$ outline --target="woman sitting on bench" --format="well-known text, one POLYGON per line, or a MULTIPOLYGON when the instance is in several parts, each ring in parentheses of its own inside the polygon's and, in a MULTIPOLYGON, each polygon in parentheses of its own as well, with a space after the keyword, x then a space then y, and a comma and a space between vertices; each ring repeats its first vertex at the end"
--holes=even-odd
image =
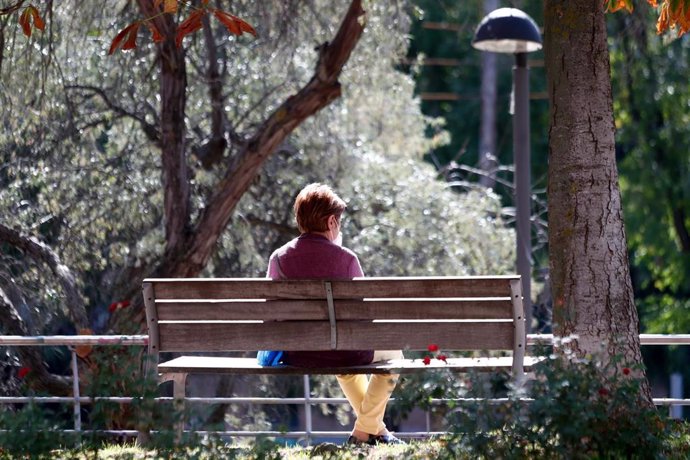
MULTIPOLYGON (((342 215, 346 207, 345 202, 326 185, 314 183, 301 190, 294 203, 295 216, 301 235, 275 251, 270 257, 267 276, 272 279, 349 279, 364 276, 357 256, 350 250, 341 246, 342 238, 340 231, 342 215)), ((356 416, 356 420, 347 444, 394 444, 403 443, 386 429, 383 419, 387 403, 397 382, 398 374, 374 374, 369 378, 362 374, 351 375, 338 375, 337 379, 356 416)), ((304 367, 322 367, 360 365, 378 361, 403 358, 400 351, 348 350, 344 351, 287 351, 283 354, 282 363, 304 367)))

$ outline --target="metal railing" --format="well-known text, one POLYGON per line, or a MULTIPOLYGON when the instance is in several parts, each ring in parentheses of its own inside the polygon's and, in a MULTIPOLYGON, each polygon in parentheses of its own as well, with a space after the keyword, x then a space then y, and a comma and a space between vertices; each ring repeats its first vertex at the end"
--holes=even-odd
MULTIPOLYGON (((130 403, 141 398, 117 396, 81 396, 79 386, 79 372, 77 362, 76 346, 145 346, 148 342, 148 335, 116 335, 100 336, 96 335, 62 336, 0 336, 0 346, 67 346, 71 352, 72 396, 42 396, 0 397, 0 404, 43 403, 69 403, 73 404, 74 429, 63 432, 80 434, 94 432, 124 436, 135 436, 139 433, 135 430, 82 430, 81 406, 100 401, 107 401, 121 403, 130 403)), ((309 375, 303 376, 304 398, 258 397, 186 397, 184 402, 210 404, 254 404, 303 405, 305 412, 305 430, 285 432, 279 431, 194 431, 199 434, 214 434, 228 436, 271 436, 287 438, 305 438, 308 442, 315 437, 346 437, 350 432, 342 431, 313 431, 312 406, 318 404, 347 404, 347 398, 319 398, 311 397, 309 375)), ((641 345, 690 345, 690 334, 640 334, 641 345)), ((653 403, 658 406, 669 406, 670 411, 674 406, 690 406, 690 399, 668 398, 654 398, 653 403)), ((402 437, 426 437, 443 433, 432 431, 430 417, 427 411, 426 420, 426 430, 421 432, 395 433, 402 437)), ((554 339, 553 334, 527 334, 527 345, 550 344, 554 339)), ((173 397, 156 397, 155 401, 174 401, 173 397)), ((443 404, 449 402, 444 399, 433 399, 432 404, 443 404)), ((498 403, 508 400, 505 398, 495 398, 487 401, 498 403)), ((472 402, 476 399, 467 398, 462 401, 472 402)), ((390 402, 395 403, 395 397, 390 402)))

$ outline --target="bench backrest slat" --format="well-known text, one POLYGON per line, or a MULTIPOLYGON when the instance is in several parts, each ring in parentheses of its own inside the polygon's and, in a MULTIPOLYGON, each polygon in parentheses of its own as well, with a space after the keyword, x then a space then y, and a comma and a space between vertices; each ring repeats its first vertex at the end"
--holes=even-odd
MULTIPOLYGON (((438 277, 416 278, 362 278, 345 281, 333 280, 332 285, 334 298, 403 297, 496 297, 498 291, 509 297, 510 283, 516 276, 503 277, 438 277)), ((154 283, 156 299, 242 299, 265 298, 268 291, 272 294, 272 298, 315 299, 323 298, 324 294, 323 280, 290 280, 276 281, 264 279, 151 279, 145 281, 154 283)))
MULTIPOLYGON (((343 321, 338 324, 337 350, 366 349, 398 349, 425 350, 429 344, 435 343, 448 350, 511 350, 513 346, 513 322, 454 322, 432 323, 343 321)), ((161 351, 186 352, 206 351, 213 352, 255 350, 258 344, 267 349, 298 350, 322 349, 330 340, 330 328, 327 322, 287 321, 278 325, 267 323, 160 323, 161 351)))
MULTIPOLYGON (((379 300, 339 299, 334 300, 336 320, 397 319, 470 319, 475 318, 498 319, 509 319, 513 317, 512 304, 509 298, 499 299, 408 299, 379 300)), ((217 300, 176 302, 172 301, 160 301, 156 303, 159 320, 168 321, 191 320, 264 320, 268 321, 297 320, 328 320, 328 308, 326 300, 284 300, 247 299, 238 301, 217 300)))

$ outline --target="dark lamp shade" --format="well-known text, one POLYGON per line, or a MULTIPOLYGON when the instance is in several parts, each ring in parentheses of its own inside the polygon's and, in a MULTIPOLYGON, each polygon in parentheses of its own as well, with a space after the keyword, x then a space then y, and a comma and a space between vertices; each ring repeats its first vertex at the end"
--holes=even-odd
POLYGON ((542 38, 538 27, 532 18, 522 11, 514 8, 499 8, 486 15, 476 30, 472 44, 474 48, 484 51, 503 53, 524 53, 536 51, 542 49, 542 38))

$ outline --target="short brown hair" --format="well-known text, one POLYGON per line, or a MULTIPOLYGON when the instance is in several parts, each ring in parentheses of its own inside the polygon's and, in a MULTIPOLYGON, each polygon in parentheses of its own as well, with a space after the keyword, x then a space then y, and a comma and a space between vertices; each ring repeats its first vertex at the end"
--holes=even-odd
POLYGON ((346 207, 346 203, 327 185, 316 183, 312 183, 303 188, 296 197, 294 205, 294 211, 297 224, 300 232, 305 233, 316 231, 321 232, 328 230, 327 220, 330 215, 334 215, 339 219, 346 207))

